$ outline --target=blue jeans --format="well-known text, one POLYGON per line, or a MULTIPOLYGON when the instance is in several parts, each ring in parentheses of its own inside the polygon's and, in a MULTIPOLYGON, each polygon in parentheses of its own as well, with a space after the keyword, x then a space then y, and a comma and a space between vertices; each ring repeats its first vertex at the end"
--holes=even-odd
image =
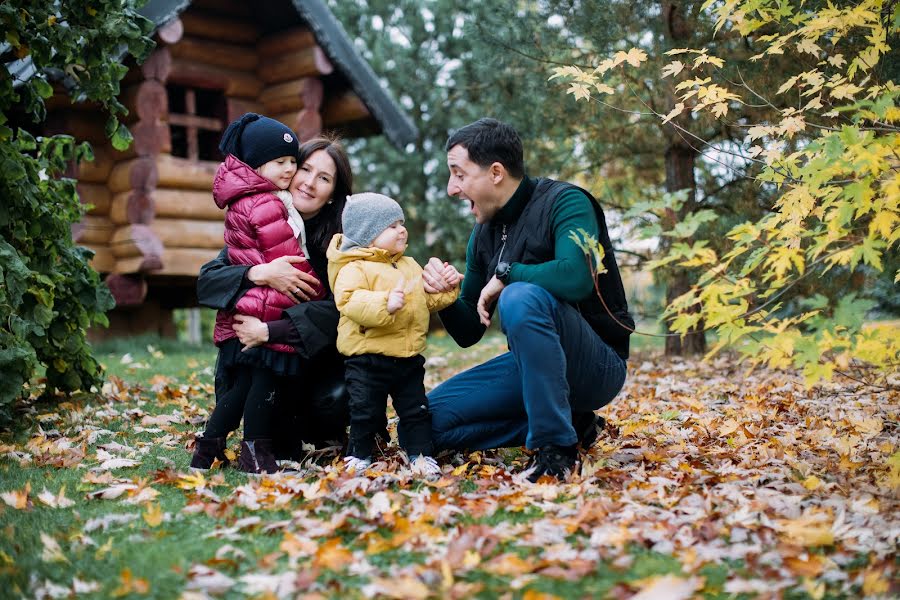
POLYGON ((429 395, 433 441, 438 449, 483 449, 526 445, 530 450, 547 445, 570 446, 579 441, 572 424, 572 413, 593 411, 609 403, 622 388, 626 374, 626 362, 597 335, 574 307, 558 300, 546 290, 534 284, 518 282, 509 285, 502 291, 498 303, 502 327, 511 351, 453 377, 435 388, 429 395))

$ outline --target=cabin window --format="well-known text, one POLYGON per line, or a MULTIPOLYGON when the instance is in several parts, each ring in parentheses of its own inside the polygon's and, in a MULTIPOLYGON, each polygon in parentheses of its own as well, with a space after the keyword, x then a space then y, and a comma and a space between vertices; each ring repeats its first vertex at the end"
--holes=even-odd
POLYGON ((225 127, 227 111, 225 97, 222 91, 174 85, 167 86, 169 106, 169 121, 173 156, 195 160, 220 161, 224 158, 218 149, 218 145, 225 127))

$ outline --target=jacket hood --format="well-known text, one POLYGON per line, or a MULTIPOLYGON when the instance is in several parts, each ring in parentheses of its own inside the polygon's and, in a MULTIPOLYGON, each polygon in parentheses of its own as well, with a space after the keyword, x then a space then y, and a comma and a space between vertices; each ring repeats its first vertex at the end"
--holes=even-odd
POLYGON ((366 247, 356 246, 347 250, 340 250, 343 240, 343 234, 337 233, 333 237, 327 249, 326 255, 330 264, 334 264, 335 268, 329 268, 329 282, 332 289, 334 289, 334 281, 340 268, 351 262, 358 260, 368 260, 387 263, 395 262, 403 256, 403 252, 393 254, 380 248, 366 247))
POLYGON ((274 184, 260 175, 248 165, 232 155, 228 155, 225 160, 218 168, 213 182, 213 195, 216 205, 222 210, 239 198, 253 194, 277 191, 279 188, 274 184))

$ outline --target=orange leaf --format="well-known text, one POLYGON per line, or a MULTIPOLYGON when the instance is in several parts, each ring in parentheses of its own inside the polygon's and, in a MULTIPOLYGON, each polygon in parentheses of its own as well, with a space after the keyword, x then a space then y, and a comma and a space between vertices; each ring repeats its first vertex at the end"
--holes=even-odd
POLYGON ((329 569, 335 571, 339 571, 353 560, 353 556, 351 552, 342 546, 340 538, 333 538, 322 544, 318 550, 314 559, 314 566, 329 569))

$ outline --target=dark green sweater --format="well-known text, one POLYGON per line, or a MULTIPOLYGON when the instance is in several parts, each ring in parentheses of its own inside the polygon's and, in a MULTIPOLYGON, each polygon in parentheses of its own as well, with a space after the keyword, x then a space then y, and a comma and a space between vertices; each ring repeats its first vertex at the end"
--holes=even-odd
MULTIPOLYGON (((593 282, 585 254, 570 237, 570 233, 582 229, 596 239, 598 235, 598 224, 589 198, 579 190, 573 189, 563 193, 554 204, 551 214, 551 225, 555 240, 555 259, 541 264, 512 263, 508 282, 531 282, 545 289, 561 300, 572 303, 583 300, 594 291, 593 282)), ((481 339, 485 329, 478 319, 476 307, 484 282, 490 279, 484 271, 488 266, 475 264, 473 235, 468 242, 466 268, 459 299, 451 306, 440 312, 442 322, 452 336, 465 347, 481 339)), ((534 189, 534 180, 525 178, 508 202, 491 221, 500 224, 515 222, 534 189)))

